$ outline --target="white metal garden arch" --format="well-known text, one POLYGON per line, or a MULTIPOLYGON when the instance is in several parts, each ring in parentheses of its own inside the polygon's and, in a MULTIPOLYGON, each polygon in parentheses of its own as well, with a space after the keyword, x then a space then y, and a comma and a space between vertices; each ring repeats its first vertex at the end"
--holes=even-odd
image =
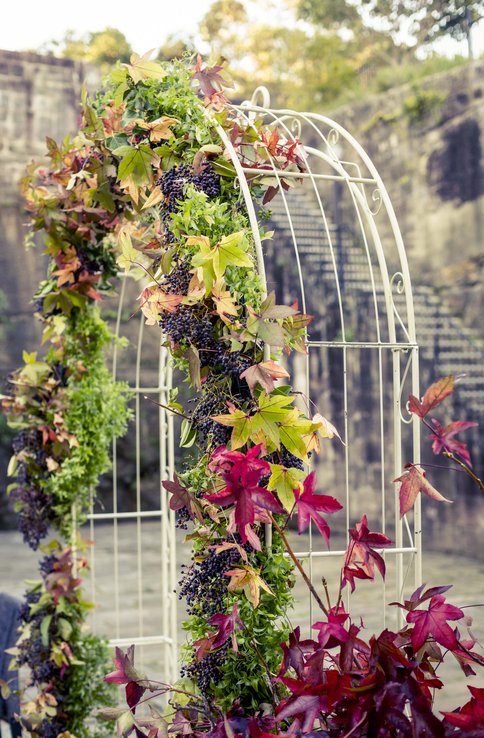
MULTIPOLYGON (((346 529, 354 526, 368 506, 376 518, 368 521, 371 529, 386 532, 395 542, 385 553, 388 570, 387 584, 380 585, 374 604, 382 619, 386 604, 421 583, 421 534, 419 501, 410 515, 400 520, 395 502, 396 491, 393 482, 408 461, 419 463, 419 424, 407 413, 405 400, 410 392, 419 397, 418 357, 410 277, 403 241, 388 193, 368 154, 342 126, 323 115, 270 109, 268 90, 259 87, 251 100, 233 108, 234 113, 255 126, 259 120, 278 127, 288 141, 298 141, 307 167, 303 173, 281 170, 274 159, 265 169, 245 169, 224 130, 218 126, 218 134, 237 172, 237 179, 253 230, 260 274, 266 281, 269 264, 259 237, 258 214, 247 181, 247 175, 298 185, 287 190, 281 186, 274 202, 271 220, 276 226, 272 255, 277 254, 279 243, 293 252, 284 267, 304 313, 326 312, 326 320, 314 320, 317 330, 308 327, 308 355, 293 363, 298 388, 309 404, 332 403, 332 387, 322 387, 318 373, 322 366, 327 380, 336 365, 339 372, 337 420, 329 415, 326 405, 318 409, 336 423, 344 442, 336 451, 330 442, 322 455, 322 491, 337 495, 345 507, 346 529), (351 386, 364 373, 365 387, 371 379, 373 400, 363 415, 351 386), (377 440, 369 463, 362 464, 361 443, 370 425, 377 440), (346 225, 350 219, 351 247, 340 223, 335 221, 334 206, 340 198, 346 202, 346 225), (325 335, 328 294, 332 301, 331 319, 334 329, 325 335), (342 250, 346 249, 345 278, 342 271, 342 250)), ((133 643, 148 647, 149 660, 158 645, 156 660, 162 667, 166 678, 177 673, 176 530, 163 490, 156 503, 145 501, 142 480, 142 417, 146 394, 166 406, 171 385, 171 371, 166 351, 157 349, 156 381, 144 382, 144 344, 151 329, 145 330, 140 320, 137 344, 129 369, 135 396, 134 448, 135 490, 132 510, 119 510, 118 491, 122 484, 116 449, 114 453, 113 500, 110 511, 93 510, 90 516, 91 537, 105 548, 96 547, 92 567, 92 598, 110 612, 108 617, 98 612, 99 629, 116 634, 112 642, 123 646, 133 643), (152 549, 146 562, 146 525, 159 532, 156 553, 152 549), (112 575, 99 579, 97 561, 103 556, 112 562, 112 575), (105 605, 108 591, 112 601, 108 609, 105 605)), ((317 587, 331 562, 341 563, 342 545, 324 551, 320 538, 310 534, 297 554, 303 560, 317 587)), ((159 481, 172 476, 174 460, 173 420, 163 407, 157 407, 159 481)), ((117 332, 122 333, 123 317, 132 305, 124 285, 118 307, 117 332)), ((312 602, 307 601, 307 624, 313 621, 312 602)))

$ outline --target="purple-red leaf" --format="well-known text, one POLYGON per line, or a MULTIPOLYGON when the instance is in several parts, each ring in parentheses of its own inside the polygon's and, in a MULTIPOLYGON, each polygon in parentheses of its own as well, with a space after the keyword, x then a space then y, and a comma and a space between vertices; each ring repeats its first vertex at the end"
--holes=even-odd
POLYGON ((326 495, 318 495, 314 494, 315 482, 315 472, 311 472, 305 479, 303 483, 303 491, 296 489, 294 491, 298 520, 298 530, 299 534, 303 533, 309 526, 312 519, 327 542, 329 542, 330 532, 329 526, 320 513, 332 514, 343 508, 342 505, 333 497, 326 495))
POLYGON ((398 478, 394 480, 394 483, 401 482, 401 486, 399 491, 400 507, 400 517, 407 513, 413 506, 417 497, 420 492, 437 501, 451 503, 453 502, 446 498, 435 489, 426 478, 425 472, 419 467, 415 465, 408 465, 408 471, 398 478))
POLYGON ((127 684, 134 681, 134 682, 139 681, 141 677, 134 667, 134 645, 131 645, 127 650, 126 654, 118 647, 115 648, 115 652, 114 663, 116 667, 116 671, 107 674, 104 678, 105 681, 120 684, 127 684))
POLYGON ((229 471, 223 471, 222 476, 227 485, 221 491, 205 495, 205 499, 222 507, 235 506, 232 520, 233 526, 239 533, 244 544, 247 540, 250 527, 257 519, 261 519, 260 514, 268 510, 281 514, 285 510, 275 496, 265 488, 257 485, 263 476, 270 474, 270 465, 264 460, 257 458, 262 448, 260 444, 248 450, 246 454, 236 452, 218 451, 218 463, 234 463, 229 471))
POLYGON ((484 688, 480 688, 467 686, 473 697, 457 711, 451 713, 446 711, 442 713, 446 719, 450 724, 463 729, 472 730, 484 727, 484 688))
POLYGON ((174 473, 174 481, 162 481, 162 486, 173 495, 172 496, 169 501, 169 505, 170 509, 176 511, 184 507, 191 511, 190 502, 191 504, 191 497, 187 488, 182 485, 176 473, 174 473))
POLYGON ((456 381, 453 374, 435 381, 426 391, 421 402, 413 395, 409 395, 409 411, 423 418, 435 407, 443 401, 447 397, 453 393, 456 381))
POLYGON ((328 613, 326 622, 320 621, 313 624, 312 628, 318 630, 318 640, 320 647, 326 648, 330 648, 346 642, 349 637, 349 633, 343 626, 349 616, 345 611, 342 605, 336 611, 333 607, 328 613))
POLYGON ((221 646, 230 638, 232 639, 232 647, 235 652, 238 652, 237 641, 235 635, 235 629, 243 630, 245 626, 238 614, 237 602, 235 603, 230 614, 226 615, 219 613, 211 617, 208 621, 210 625, 218 626, 219 629, 215 636, 212 647, 215 649, 221 646))
POLYGON ((136 707, 144 693, 146 688, 133 681, 129 681, 125 688, 126 696, 126 700, 128 705, 132 710, 133 714, 136 710, 136 707))
POLYGON ((465 616, 463 611, 459 608, 447 603, 442 595, 435 595, 430 601, 428 610, 414 610, 406 615, 407 622, 415 624, 411 634, 412 646, 415 652, 421 647, 430 636, 433 636, 436 642, 451 650, 458 647, 458 642, 455 634, 452 628, 447 624, 446 620, 458 620, 465 616))
POLYGON ((438 420, 432 419, 432 424, 434 428, 434 432, 427 437, 433 441, 432 448, 434 454, 438 455, 444 450, 462 458, 469 466, 472 466, 469 452, 466 444, 452 438, 457 434, 467 429, 479 425, 475 422, 461 421, 452 422, 443 427, 438 420))
POLYGON ((216 93, 220 93, 224 87, 234 87, 233 83, 229 80, 225 79, 218 73, 223 70, 223 66, 219 64, 212 67, 203 66, 202 56, 198 55, 194 73, 193 73, 192 77, 198 80, 202 92, 206 97, 210 98, 216 93))
POLYGON ((349 529, 350 539, 347 549, 343 571, 342 582, 343 586, 348 582, 351 587, 351 592, 355 590, 354 578, 373 580, 375 575, 374 569, 375 565, 384 580, 386 570, 384 558, 374 549, 387 547, 393 543, 386 535, 370 531, 367 524, 367 517, 364 515, 354 529, 349 529))

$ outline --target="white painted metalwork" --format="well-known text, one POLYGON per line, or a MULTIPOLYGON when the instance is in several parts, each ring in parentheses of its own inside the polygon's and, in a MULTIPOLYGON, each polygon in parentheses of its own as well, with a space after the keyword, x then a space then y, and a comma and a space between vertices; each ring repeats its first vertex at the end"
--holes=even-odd
MULTIPOLYGON (((299 141, 306 167, 304 172, 282 170, 273 158, 268 168, 245 170, 222 128, 218 132, 236 169, 251 224, 257 219, 257 209, 252 201, 244 175, 270 177, 281 186, 274 204, 275 246, 270 257, 262 255, 257 232, 255 242, 259 262, 266 262, 261 273, 270 272, 270 259, 276 258, 281 237, 292 250, 292 259, 286 259, 285 270, 291 270, 288 298, 299 296, 301 311, 316 315, 315 325, 327 308, 328 295, 334 302, 333 317, 338 319, 338 335, 317 334, 310 325, 308 332, 308 354, 303 361, 292 361, 293 383, 306 397, 307 407, 315 407, 337 424, 345 444, 339 451, 323 446, 321 461, 316 462, 321 491, 338 495, 345 507, 345 529, 351 528, 370 507, 369 529, 386 532, 395 543, 384 555, 388 560, 387 582, 393 582, 391 595, 382 583, 379 613, 385 622, 386 604, 421 583, 421 531, 419 502, 402 522, 399 517, 394 479, 401 475, 405 462, 419 462, 419 424, 407 413, 405 399, 410 392, 419 397, 418 356, 410 278, 404 245, 390 198, 378 173, 364 149, 341 125, 322 115, 270 109, 268 91, 259 87, 250 101, 234 108, 245 124, 260 125, 260 121, 278 128, 288 142, 299 141), (377 491, 364 478, 367 471, 358 456, 357 425, 363 433, 362 422, 354 422, 361 413, 352 385, 364 354, 371 355, 373 386, 374 405, 367 417, 379 446, 372 467, 372 478, 378 477, 377 491), (342 393, 339 417, 334 419, 321 401, 331 397, 332 389, 327 368, 321 375, 317 368, 331 363, 333 357, 338 357, 342 393), (343 281, 342 266, 349 238, 342 239, 339 200, 345 200, 345 228, 350 230, 351 240, 359 254, 359 274, 343 281), (364 296, 366 336, 358 335, 355 296, 364 296), (296 179, 298 186, 285 191, 281 185, 296 179), (313 275, 319 270, 323 274, 320 285, 313 275), (338 464, 344 472, 333 472, 338 464)), ((323 550, 320 536, 309 535, 308 545, 296 554, 307 562, 308 572, 318 587, 316 561, 332 558, 341 563, 343 549, 337 545, 333 551, 323 550)), ((308 625, 313 621, 312 602, 308 602, 308 625)))
MULTIPOLYGON (((418 348, 416 340, 411 285, 404 245, 388 193, 369 156, 343 127, 322 115, 270 109, 268 91, 258 87, 253 99, 233 108, 236 115, 255 126, 260 120, 278 127, 288 141, 297 141, 306 165, 304 173, 285 171, 273 159, 269 169, 250 169, 250 176, 271 177, 279 184, 296 180, 297 187, 281 190, 272 204, 275 233, 272 255, 264 254, 259 235, 257 205, 253 202, 243 163, 221 126, 215 127, 237 173, 237 182, 249 216, 261 277, 277 289, 281 286, 272 276, 279 251, 292 251, 284 266, 290 300, 298 297, 302 311, 316 316, 308 330, 308 356, 292 359, 293 382, 308 408, 316 408, 338 426, 345 445, 326 440, 316 465, 320 491, 336 495, 345 506, 345 522, 335 523, 335 549, 326 551, 320 536, 309 533, 297 554, 305 563, 316 587, 320 587, 322 576, 342 562, 345 532, 367 511, 370 530, 385 531, 395 542, 384 554, 388 563, 387 584, 369 584, 380 623, 387 604, 421 582, 421 538, 419 501, 403 522, 399 519, 394 478, 401 475, 405 461, 419 462, 419 424, 406 411, 405 398, 411 392, 418 396, 418 348), (371 464, 360 462, 363 442, 373 443, 371 464), (363 395, 354 390, 363 380, 368 388, 363 395)), ((177 673, 174 516, 159 482, 172 476, 174 457, 173 418, 161 407, 157 407, 158 421, 150 441, 159 442, 157 499, 145 497, 142 467, 147 422, 141 418, 151 404, 142 398, 147 395, 166 406, 171 382, 170 364, 155 329, 144 330, 141 318, 136 346, 132 334, 129 358, 114 354, 113 374, 129 379, 135 394, 132 448, 135 477, 131 510, 121 510, 119 490, 125 481, 115 445, 112 502, 107 510, 94 506, 90 519, 90 538, 96 542, 92 556, 92 598, 98 605, 93 621, 100 632, 113 633, 113 645, 136 644, 150 651, 145 661, 162 669, 165 679, 177 673), (145 525, 150 526, 147 546, 143 544, 145 525), (154 553, 153 540, 159 540, 154 553)), ((124 280, 116 320, 116 335, 123 335, 133 304, 124 280)), ((311 601, 307 608, 307 625, 314 621, 311 601)), ((353 610, 358 613, 358 596, 353 610)))
POLYGON ((138 646, 137 664, 149 668, 151 673, 162 673, 164 679, 175 679, 178 673, 177 642, 175 513, 169 509, 167 496, 160 481, 173 478, 174 464, 174 431, 172 414, 166 410, 172 385, 172 371, 167 350, 161 346, 160 331, 145 328, 144 315, 131 316, 140 287, 129 276, 120 278, 120 292, 116 312, 115 335, 128 341, 127 349, 114 345, 112 367, 114 378, 128 381, 133 393, 133 417, 124 440, 113 443, 112 489, 103 505, 93 501, 89 522, 88 538, 94 543, 90 556, 90 596, 95 605, 92 621, 94 631, 109 637, 111 645, 124 647, 134 644, 138 646), (122 452, 117 451, 121 442, 122 452), (147 456, 149 468, 145 468, 147 456))

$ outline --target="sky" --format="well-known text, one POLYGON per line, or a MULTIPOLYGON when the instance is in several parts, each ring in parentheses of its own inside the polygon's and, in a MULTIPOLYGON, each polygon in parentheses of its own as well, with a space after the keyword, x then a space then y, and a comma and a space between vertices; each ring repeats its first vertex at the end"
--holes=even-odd
MULTIPOLYGON (((125 35, 133 49, 139 53, 143 53, 162 44, 170 34, 185 36, 196 34, 198 23, 211 5, 212 0, 144 0, 135 2, 127 0, 5 0, 5 5, 2 9, 2 22, 0 26, 0 48, 14 51, 33 50, 54 39, 60 40, 68 30, 74 30, 76 35, 103 30, 110 25, 120 29, 125 35)), ((251 3, 249 14, 257 13, 257 20, 263 20, 282 25, 288 22, 277 9, 277 5, 269 0, 251 3)), ((484 53, 484 24, 473 34, 477 53, 484 53)), ((440 49, 443 53, 465 53, 465 47, 450 42, 440 49)))
POLYGON ((104 30, 108 25, 118 28, 124 33, 134 50, 141 52, 157 47, 172 33, 192 34, 196 32, 198 23, 211 4, 211 0, 145 0, 141 3, 128 0, 27 0, 7 0, 2 11, 2 22, 0 26, 0 48, 18 51, 28 49, 32 50, 53 39, 61 39, 67 30, 72 29, 80 35, 87 32, 104 30))

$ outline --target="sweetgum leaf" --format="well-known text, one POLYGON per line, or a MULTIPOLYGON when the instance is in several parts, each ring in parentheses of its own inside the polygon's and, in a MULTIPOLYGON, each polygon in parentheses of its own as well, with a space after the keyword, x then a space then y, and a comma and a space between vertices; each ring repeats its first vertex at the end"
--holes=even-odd
POLYGON ((135 83, 139 82, 146 79, 161 79, 167 75, 165 71, 159 62, 151 61, 149 59, 154 50, 152 49, 141 56, 137 53, 133 53, 130 58, 130 64, 123 64, 122 66, 126 67, 129 74, 135 83))
POLYGON ((454 436, 458 433, 478 425, 476 422, 460 421, 452 422, 444 427, 436 419, 432 418, 432 424, 434 428, 434 432, 427 437, 433 441, 432 448, 434 454, 438 455, 443 450, 461 457, 470 467, 472 466, 469 452, 465 443, 455 440, 454 436))
POLYGON ((435 382, 427 389, 421 402, 413 395, 409 395, 409 411, 423 418, 435 407, 441 403, 447 397, 453 393, 455 385, 455 379, 454 375, 450 375, 435 382))
POLYGON ((446 498, 435 489, 426 478, 425 472, 415 465, 410 465, 409 470, 400 477, 394 480, 394 482, 401 482, 399 493, 400 505, 400 517, 402 517, 412 508, 419 493, 423 493, 434 500, 442 502, 452 503, 452 501, 446 498))
POLYGON ((270 464, 271 470, 271 475, 266 489, 276 492, 279 499, 286 511, 291 511, 295 504, 294 489, 300 489, 302 485, 302 480, 305 475, 304 471, 296 468, 288 468, 279 464, 270 464))
POLYGON ((458 642, 455 634, 452 628, 447 624, 447 620, 460 620, 464 615, 463 611, 459 608, 447 603, 442 595, 438 594, 433 597, 430 601, 428 610, 414 610, 408 613, 406 617, 407 622, 415 624, 411 634, 412 647, 416 653, 431 635, 438 643, 451 650, 458 647, 458 642))
POLYGON ((288 372, 276 362, 272 360, 268 360, 251 366, 241 373, 240 377, 245 379, 249 387, 252 396, 254 396, 254 390, 258 383, 269 395, 275 388, 275 380, 284 377, 289 377, 288 372))
POLYGON ((258 571, 249 566, 239 566, 225 572, 225 576, 231 576, 227 591, 231 592, 243 589, 248 600, 252 603, 254 608, 257 608, 260 602, 260 590, 262 589, 274 597, 273 592, 260 576, 258 571))

